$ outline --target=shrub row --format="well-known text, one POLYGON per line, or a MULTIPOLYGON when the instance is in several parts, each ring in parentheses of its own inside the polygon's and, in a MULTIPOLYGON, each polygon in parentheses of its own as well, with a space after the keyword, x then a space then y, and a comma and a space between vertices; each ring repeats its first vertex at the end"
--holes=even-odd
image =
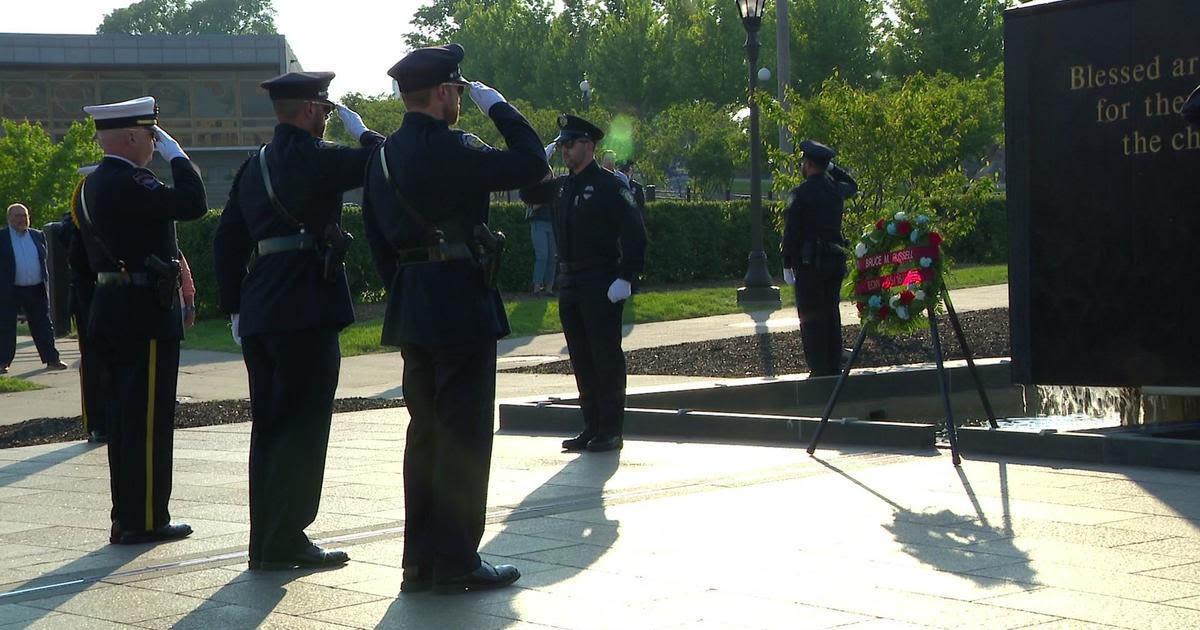
MULTIPOLYGON (((649 239, 644 280, 647 285, 728 280, 744 277, 750 245, 750 221, 747 201, 720 202, 716 201, 685 202, 672 200, 650 203, 645 216, 649 239)), ((492 204, 492 227, 506 233, 508 243, 500 280, 501 291, 512 292, 528 291, 534 255, 523 204, 505 202, 492 204)), ((213 211, 201 220, 178 224, 180 247, 189 258, 197 287, 197 304, 200 314, 205 317, 218 315, 211 246, 213 236, 219 217, 219 211, 213 211)), ((978 229, 968 238, 951 248, 958 262, 992 262, 1005 260, 1006 252, 1006 230, 1003 198, 996 198, 974 211, 979 212, 978 229)), ((343 227, 358 237, 347 255, 346 265, 351 291, 356 300, 370 302, 380 300, 385 289, 375 270, 365 238, 361 211, 357 206, 347 205, 343 213, 343 227)), ((782 205, 768 202, 764 207, 764 246, 772 272, 781 282, 779 248, 782 223, 782 205)), ((854 235, 856 228, 846 225, 846 233, 854 235)))

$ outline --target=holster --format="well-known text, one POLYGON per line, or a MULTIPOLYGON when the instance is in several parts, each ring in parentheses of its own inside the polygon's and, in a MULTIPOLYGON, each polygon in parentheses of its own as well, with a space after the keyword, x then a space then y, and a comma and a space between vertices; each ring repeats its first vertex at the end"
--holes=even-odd
POLYGON ((323 277, 326 282, 335 283, 343 274, 346 254, 354 239, 351 233, 342 229, 339 224, 331 224, 326 227, 323 237, 322 246, 323 277))
POLYGON ((475 261, 482 273, 485 287, 490 290, 496 289, 497 287, 506 238, 501 231, 491 231, 486 224, 479 224, 473 227, 471 248, 475 261))
POLYGON ((178 259, 173 259, 164 260, 155 255, 149 255, 144 261, 149 277, 150 283, 155 292, 159 306, 165 310, 172 309, 181 286, 181 265, 178 259))

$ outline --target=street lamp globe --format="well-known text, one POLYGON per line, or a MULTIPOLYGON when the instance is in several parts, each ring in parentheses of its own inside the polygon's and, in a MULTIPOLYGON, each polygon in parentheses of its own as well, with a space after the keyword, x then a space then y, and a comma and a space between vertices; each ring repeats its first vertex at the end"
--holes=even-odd
POLYGON ((772 75, 770 69, 765 67, 761 67, 757 73, 757 77, 760 82, 766 82, 770 80, 772 75))

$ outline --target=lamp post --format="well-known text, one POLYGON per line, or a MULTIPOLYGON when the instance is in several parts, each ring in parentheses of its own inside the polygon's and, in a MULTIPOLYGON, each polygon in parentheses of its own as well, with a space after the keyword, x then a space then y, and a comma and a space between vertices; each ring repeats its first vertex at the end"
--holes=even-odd
POLYGON ((749 72, 748 89, 750 120, 750 210, 752 237, 751 250, 748 257, 748 269, 742 287, 738 288, 737 298, 738 304, 761 303, 780 303, 780 292, 769 272, 763 242, 761 178, 760 169, 760 150, 759 111, 755 98, 758 58, 761 45, 758 38, 766 0, 734 0, 747 35, 745 46, 747 52, 749 72))
POLYGON ((592 93, 592 87, 587 78, 585 73, 582 80, 578 85, 581 92, 584 112, 589 109, 591 93, 592 93))

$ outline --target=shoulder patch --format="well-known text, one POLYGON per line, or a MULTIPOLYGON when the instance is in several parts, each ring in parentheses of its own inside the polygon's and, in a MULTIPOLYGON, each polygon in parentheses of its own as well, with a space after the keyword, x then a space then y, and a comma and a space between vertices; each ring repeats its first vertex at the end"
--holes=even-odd
POLYGON ((341 145, 323 140, 317 140, 317 149, 332 149, 339 148, 341 145))
POLYGON ((464 133, 460 136, 460 140, 464 147, 478 151, 486 151, 492 148, 488 145, 477 136, 470 133, 464 133))
POLYGON ((149 190, 155 190, 164 186, 164 184, 151 172, 143 170, 138 170, 133 173, 133 178, 136 183, 149 190))
POLYGON ((619 190, 620 195, 632 208, 637 208, 637 204, 632 192, 627 188, 621 186, 619 190))

